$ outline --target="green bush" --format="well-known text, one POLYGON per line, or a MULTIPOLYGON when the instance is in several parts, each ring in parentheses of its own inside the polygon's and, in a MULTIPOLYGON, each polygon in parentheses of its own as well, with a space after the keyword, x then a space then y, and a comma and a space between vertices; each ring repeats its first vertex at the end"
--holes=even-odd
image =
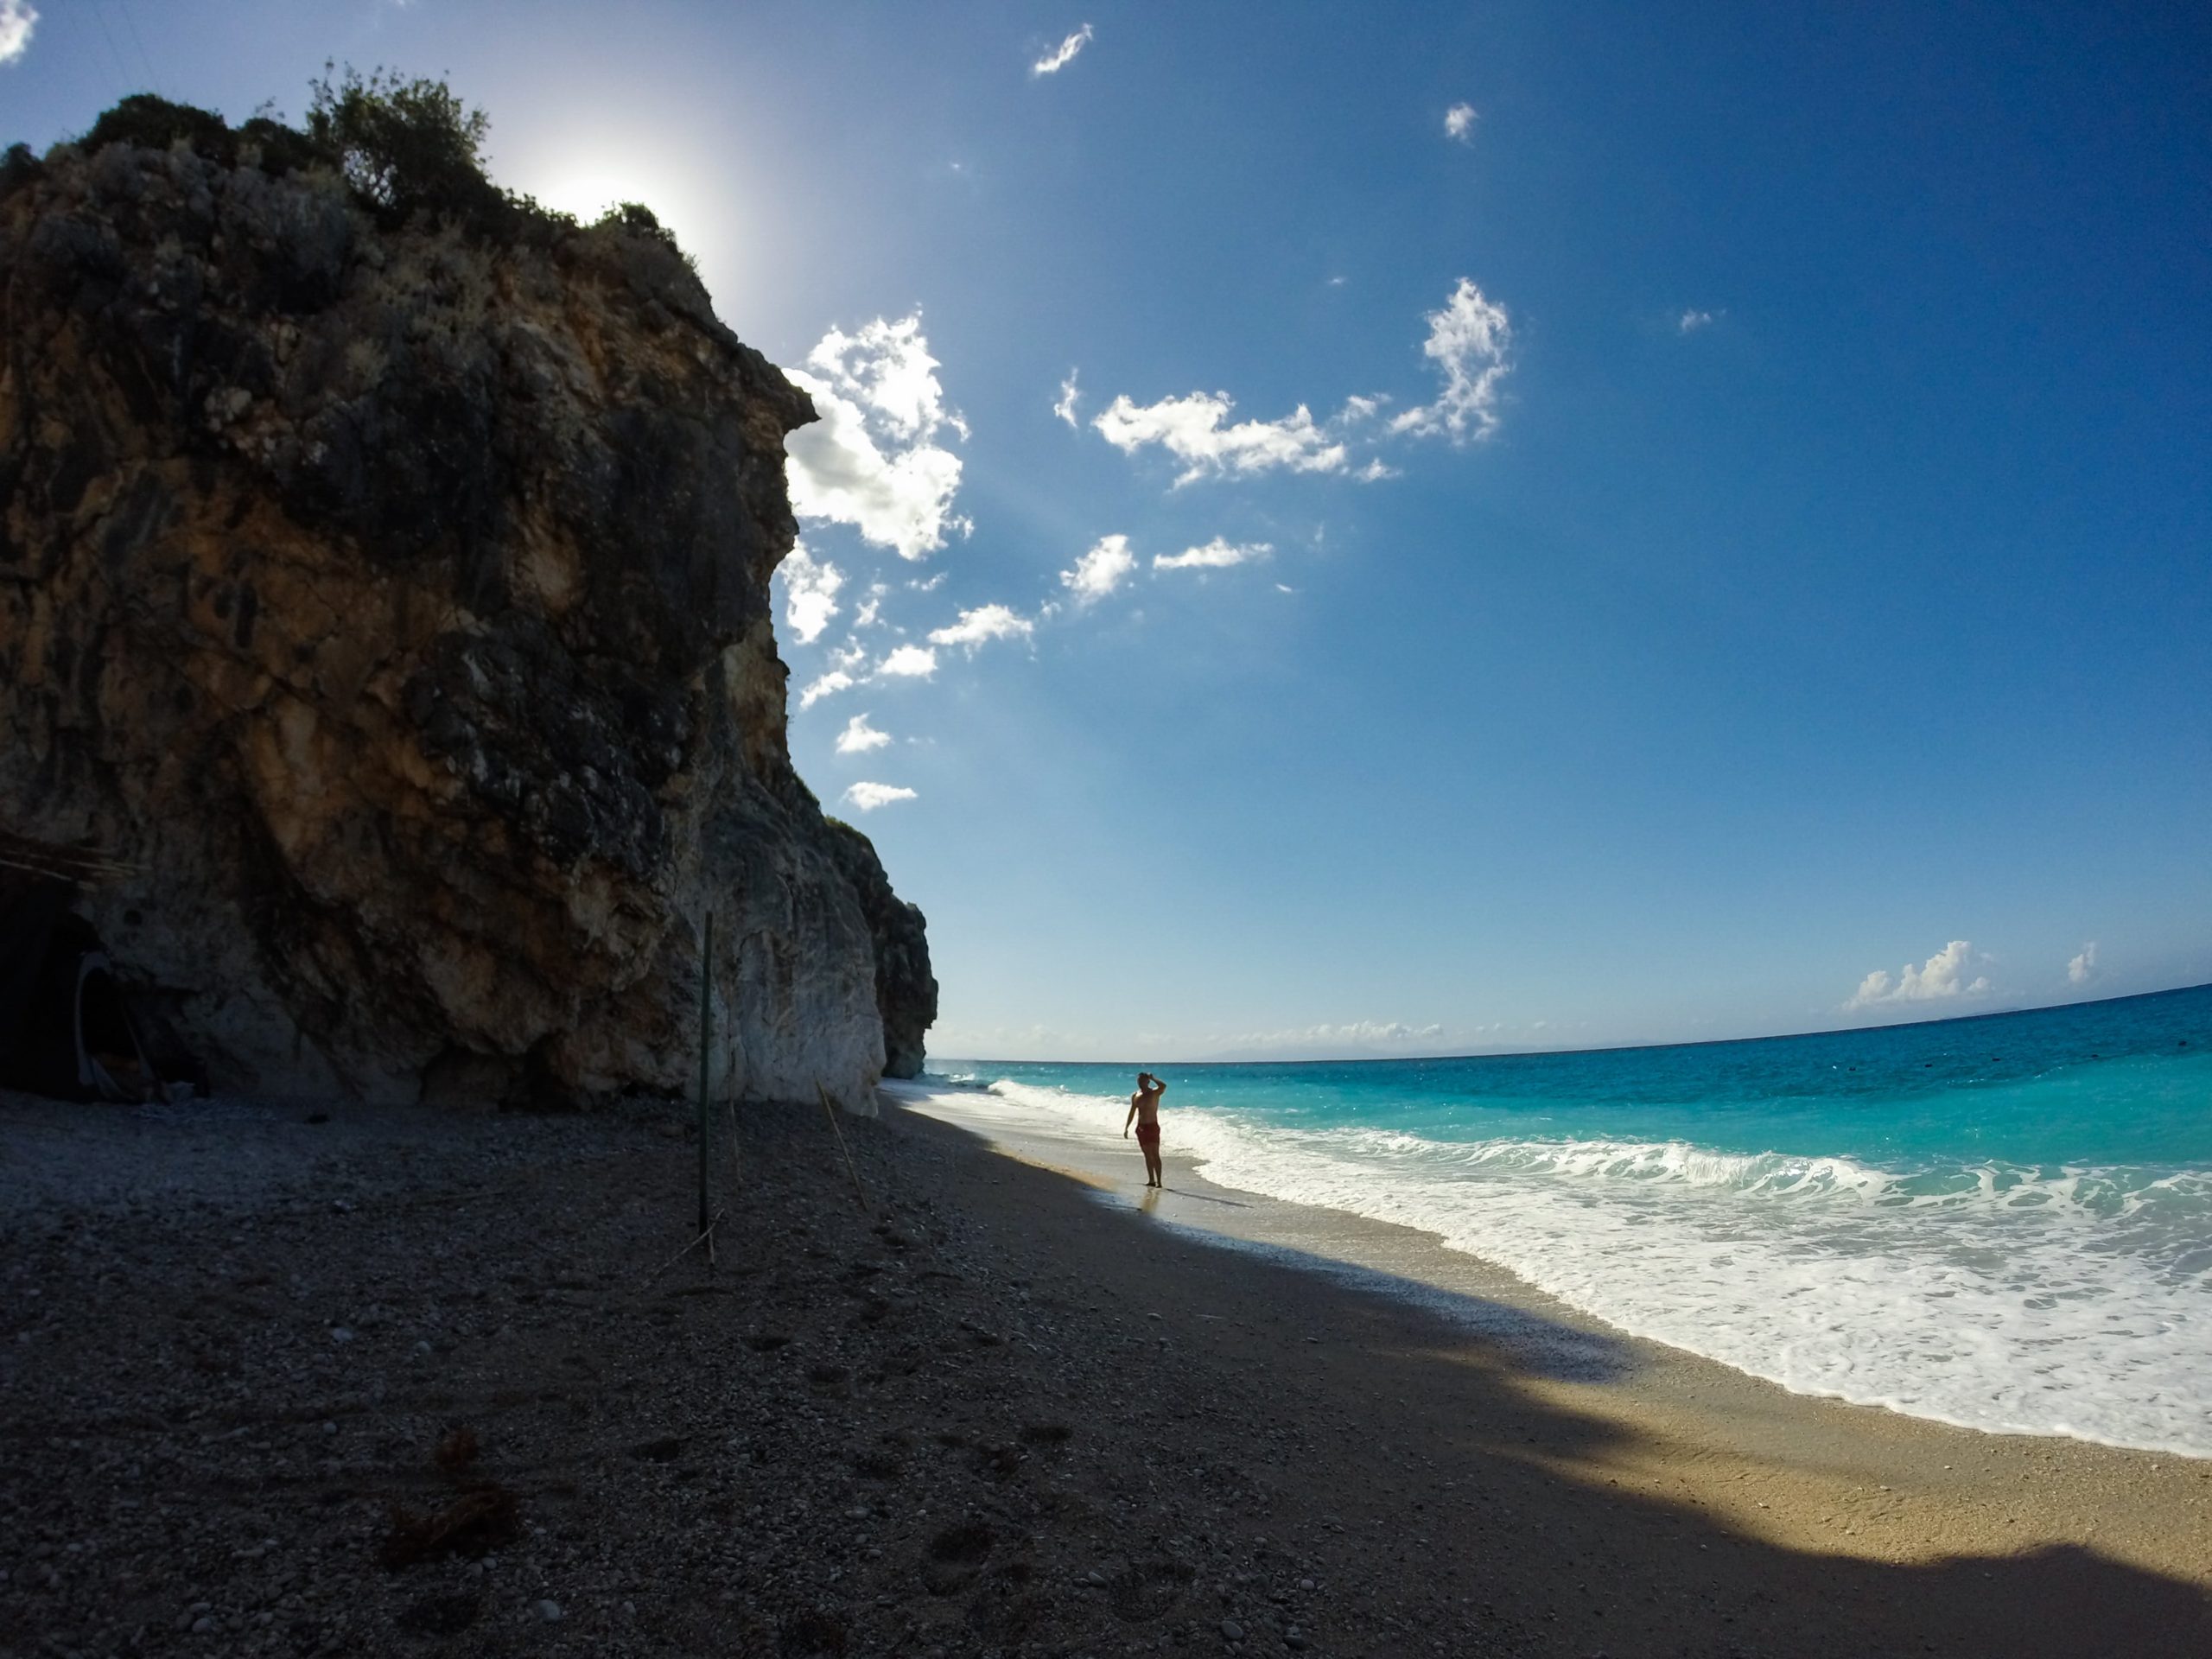
MULTIPOLYGON (((492 184, 485 171, 486 112, 466 106, 443 81, 326 64, 323 76, 310 82, 311 102, 300 130, 263 111, 233 130, 220 115, 144 93, 130 94, 103 114, 80 143, 88 155, 114 143, 164 149, 181 140, 208 158, 235 165, 242 146, 251 145, 263 170, 277 177, 318 165, 334 168, 359 200, 389 226, 401 225, 418 214, 448 219, 492 242, 547 247, 579 229, 576 219, 492 184)), ((627 201, 607 211, 594 229, 648 239, 692 263, 649 207, 627 201)), ((37 176, 38 163, 19 145, 0 162, 0 199, 37 176)))
POLYGON ((334 81, 331 65, 321 79, 310 82, 311 101, 305 124, 307 139, 334 161, 349 186, 365 201, 397 223, 422 208, 474 219, 503 199, 483 171, 483 145, 490 124, 483 111, 467 109, 443 82, 423 79, 409 80, 380 67, 365 76, 349 66, 334 81))
POLYGON ((102 115, 81 143, 88 155, 118 143, 143 148, 167 149, 181 138, 201 155, 227 162, 235 157, 236 138, 220 115, 188 105, 177 104, 148 92, 128 95, 102 115))

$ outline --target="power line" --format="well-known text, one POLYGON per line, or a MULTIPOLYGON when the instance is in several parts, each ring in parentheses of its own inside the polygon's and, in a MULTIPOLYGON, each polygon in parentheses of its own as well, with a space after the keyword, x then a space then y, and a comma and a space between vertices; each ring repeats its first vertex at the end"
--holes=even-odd
POLYGON ((154 64, 143 46, 129 0, 117 0, 122 8, 128 32, 147 74, 149 86, 158 92, 160 89, 160 79, 154 64))
POLYGON ((120 80, 127 89, 133 77, 124 57, 117 45, 115 37, 108 23, 104 6, 96 0, 92 10, 118 71, 120 80))

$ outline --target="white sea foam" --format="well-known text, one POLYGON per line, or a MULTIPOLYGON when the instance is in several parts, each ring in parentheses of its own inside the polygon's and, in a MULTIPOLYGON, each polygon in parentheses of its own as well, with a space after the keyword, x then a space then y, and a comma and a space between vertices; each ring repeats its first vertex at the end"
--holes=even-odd
MULTIPOLYGON (((1378 1129, 1291 1130, 1223 1111, 1185 1109, 1174 1114, 1170 1145, 1202 1159, 1211 1180, 1292 1201, 1349 1211, 1428 1231, 1624 1330, 1698 1352, 1800 1392, 1841 1398, 1979 1429, 2063 1435, 2200 1457, 2212 1453, 2212 1177, 2200 1171, 2039 1170, 1990 1163, 1910 1173, 1881 1170, 1849 1159, 1738 1154, 1688 1144, 1529 1140, 1449 1142, 1378 1129)), ((1004 1081, 955 1098, 964 1113, 1116 1144, 1126 1102, 1004 1081)))

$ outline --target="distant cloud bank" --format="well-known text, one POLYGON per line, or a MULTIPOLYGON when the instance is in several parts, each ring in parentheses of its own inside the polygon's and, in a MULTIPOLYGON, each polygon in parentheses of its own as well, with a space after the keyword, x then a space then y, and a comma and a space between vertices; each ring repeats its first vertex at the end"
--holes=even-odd
POLYGON ((1984 976, 1966 978, 1976 958, 1970 942, 1954 939, 1919 967, 1904 963, 1895 980, 1885 969, 1870 971, 1843 1007, 1847 1011, 1875 1007, 1975 996, 1988 992, 1991 982, 1984 976))

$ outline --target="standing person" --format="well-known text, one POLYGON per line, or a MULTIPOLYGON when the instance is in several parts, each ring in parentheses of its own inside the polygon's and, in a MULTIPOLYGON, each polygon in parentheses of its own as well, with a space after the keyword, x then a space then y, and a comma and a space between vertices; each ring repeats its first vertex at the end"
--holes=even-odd
POLYGON ((1159 1148, 1160 1135, 1158 1116, 1159 1102, 1167 1085, 1149 1072, 1140 1071, 1137 1076, 1137 1091, 1132 1095, 1128 1117, 1125 1119, 1124 1137, 1128 1136, 1130 1122, 1135 1122, 1136 1137, 1145 1159, 1147 1173, 1147 1187, 1163 1186, 1163 1168, 1159 1148))

